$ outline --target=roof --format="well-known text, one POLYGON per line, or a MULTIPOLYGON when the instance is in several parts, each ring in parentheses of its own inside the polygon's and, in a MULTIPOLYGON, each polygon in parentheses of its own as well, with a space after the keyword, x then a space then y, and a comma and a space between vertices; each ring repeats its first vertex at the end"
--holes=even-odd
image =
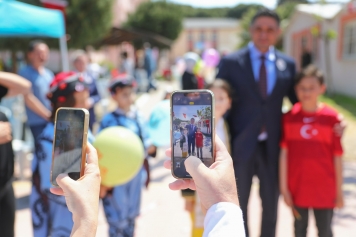
POLYGON ((302 12, 305 13, 312 15, 315 15, 321 17, 325 19, 332 19, 342 10, 343 6, 344 5, 340 3, 340 4, 335 3, 333 4, 298 4, 296 7, 296 11, 302 12))
POLYGON ((197 29, 197 28, 201 29, 205 29, 210 28, 208 29, 215 28, 235 28, 239 26, 239 21, 233 18, 185 18, 183 21, 183 28, 186 29, 197 29))

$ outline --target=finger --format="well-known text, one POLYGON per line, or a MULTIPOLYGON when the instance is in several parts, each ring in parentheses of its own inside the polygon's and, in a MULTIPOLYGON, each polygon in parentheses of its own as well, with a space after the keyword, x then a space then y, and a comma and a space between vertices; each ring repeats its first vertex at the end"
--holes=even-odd
POLYGON ((163 165, 165 168, 170 170, 171 168, 171 160, 169 159, 170 160, 165 160, 163 165))
POLYGON ((87 158, 87 163, 90 164, 98 165, 98 157, 96 149, 88 142, 87 144, 87 148, 86 151, 88 155, 87 158))
POLYGON ((216 134, 215 139, 215 154, 216 152, 215 157, 215 161, 220 161, 228 159, 230 156, 225 155, 225 153, 228 153, 226 147, 219 137, 216 134))
POLYGON ((165 151, 165 155, 168 157, 171 157, 171 148, 170 148, 165 151))
POLYGON ((56 179, 57 184, 64 190, 73 188, 76 184, 74 180, 69 177, 68 174, 62 174, 64 173, 60 174, 59 174, 56 179))
POLYGON ((195 190, 195 185, 194 185, 192 180, 178 180, 174 181, 175 182, 169 184, 169 188, 172 190, 176 190, 189 189, 187 188, 194 190, 195 190))
POLYGON ((196 179, 207 178, 209 170, 202 162, 200 159, 194 156, 191 156, 187 158, 184 163, 187 171, 192 177, 194 179, 196 179))
POLYGON ((63 190, 59 187, 54 187, 50 188, 51 193, 57 195, 63 196, 64 194, 63 190))

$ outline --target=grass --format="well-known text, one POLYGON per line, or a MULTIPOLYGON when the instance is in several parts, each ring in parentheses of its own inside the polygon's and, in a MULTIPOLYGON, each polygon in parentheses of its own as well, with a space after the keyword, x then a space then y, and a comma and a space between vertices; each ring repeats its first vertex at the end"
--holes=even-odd
POLYGON ((335 108, 336 109, 348 119, 352 120, 356 122, 356 98, 351 97, 339 94, 335 94, 330 96, 326 95, 325 95, 321 97, 321 101, 335 108))

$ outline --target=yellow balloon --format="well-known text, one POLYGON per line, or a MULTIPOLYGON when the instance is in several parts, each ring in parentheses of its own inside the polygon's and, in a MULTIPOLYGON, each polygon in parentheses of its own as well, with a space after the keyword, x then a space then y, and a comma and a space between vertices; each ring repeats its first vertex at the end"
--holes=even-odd
POLYGON ((136 176, 142 167, 144 159, 144 148, 141 139, 132 131, 124 127, 117 126, 104 129, 97 136, 93 145, 97 149, 101 176, 101 183, 105 186, 112 187, 126 183, 136 176))

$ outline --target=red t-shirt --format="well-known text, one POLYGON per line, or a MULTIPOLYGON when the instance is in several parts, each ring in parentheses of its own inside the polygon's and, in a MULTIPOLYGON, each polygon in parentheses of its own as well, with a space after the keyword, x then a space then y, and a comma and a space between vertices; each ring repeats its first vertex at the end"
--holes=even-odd
POLYGON ((335 207, 336 193, 336 181, 334 161, 334 156, 341 156, 343 152, 340 139, 333 130, 335 124, 339 123, 337 112, 324 104, 316 113, 307 113, 302 110, 300 103, 297 103, 292 110, 283 116, 283 134, 281 144, 282 147, 287 149, 287 171, 288 187, 293 199, 294 204, 299 207, 326 208, 331 208, 335 207))
POLYGON ((196 142, 196 147, 201 148, 199 147, 203 147, 203 134, 200 132, 196 132, 195 135, 195 140, 196 138, 195 144, 196 142))

